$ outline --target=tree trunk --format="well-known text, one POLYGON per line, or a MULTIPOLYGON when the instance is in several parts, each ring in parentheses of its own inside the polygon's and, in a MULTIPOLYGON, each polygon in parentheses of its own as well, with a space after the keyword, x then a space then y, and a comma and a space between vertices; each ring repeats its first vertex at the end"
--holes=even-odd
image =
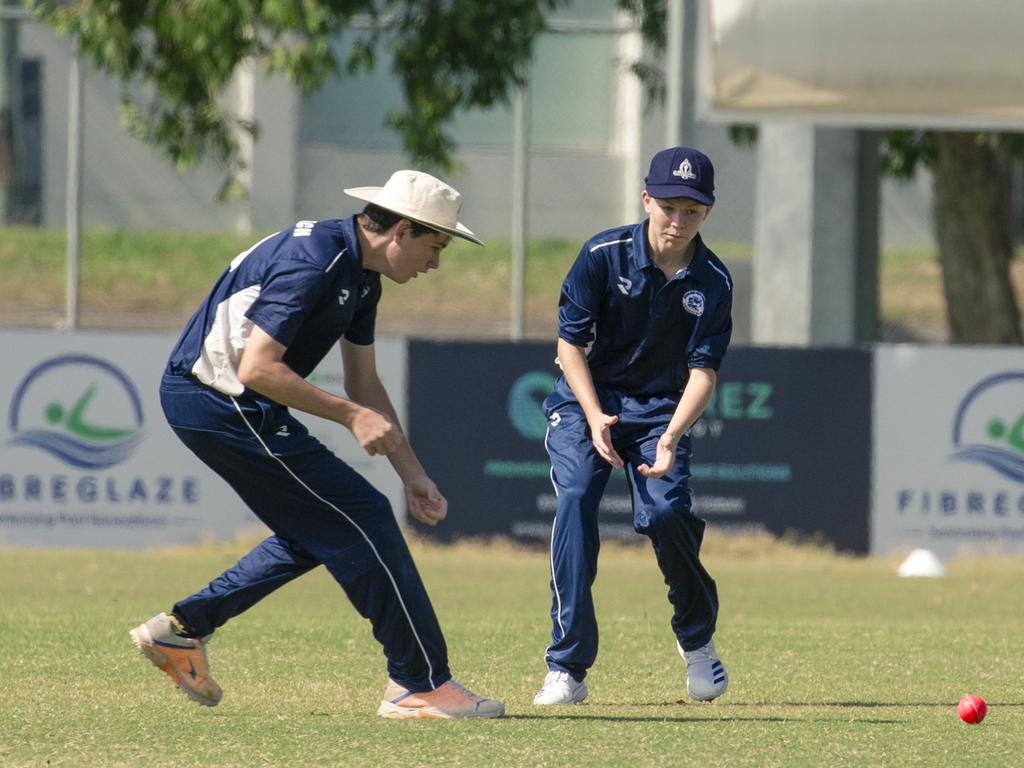
POLYGON ((1010 267, 1013 256, 1012 193, 1009 161, 993 145, 979 142, 976 133, 937 133, 933 134, 937 155, 932 169, 934 174, 933 203, 938 247, 951 341, 960 344, 1023 344, 1020 313, 1015 299, 1010 276, 1010 267))

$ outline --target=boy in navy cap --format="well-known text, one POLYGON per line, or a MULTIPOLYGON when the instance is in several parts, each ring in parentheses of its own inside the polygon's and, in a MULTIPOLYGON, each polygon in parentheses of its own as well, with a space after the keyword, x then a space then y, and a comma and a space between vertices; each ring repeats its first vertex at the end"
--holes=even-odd
POLYGON ((671 622, 677 648, 686 663, 688 694, 696 700, 711 700, 725 693, 729 678, 712 642, 718 611, 717 587, 698 559, 705 523, 692 513, 689 487, 690 429, 712 398, 718 369, 731 337, 732 282, 725 265, 705 246, 698 232, 714 204, 713 165, 706 155, 692 148, 674 147, 659 152, 652 159, 642 199, 648 218, 640 224, 609 229, 586 241, 563 284, 559 306, 558 356, 563 373, 543 405, 550 423, 546 440, 558 502, 551 539, 552 641, 545 656, 549 672, 533 703, 542 705, 578 703, 588 695, 584 679, 598 652, 598 630, 590 591, 596 575, 599 540, 597 510, 612 469, 624 468, 632 495, 635 530, 650 537, 674 611, 671 622))

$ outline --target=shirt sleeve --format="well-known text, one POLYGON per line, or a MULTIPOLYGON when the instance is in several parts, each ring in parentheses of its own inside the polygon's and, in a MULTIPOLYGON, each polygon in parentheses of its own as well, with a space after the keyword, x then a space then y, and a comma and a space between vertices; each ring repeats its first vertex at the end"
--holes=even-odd
POLYGON ((595 327, 603 301, 607 279, 607 269, 604 261, 600 256, 596 256, 584 246, 570 270, 562 285, 558 313, 558 336, 576 346, 585 346, 595 339, 595 327))
POLYGON ((328 281, 324 280, 324 271, 313 263, 292 259, 282 259, 275 262, 272 268, 262 279, 259 295, 245 315, 268 334, 285 347, 291 346, 303 321, 321 299, 324 288, 328 281))
POLYGON ((731 309, 732 303, 732 290, 726 290, 717 305, 696 348, 690 356, 688 362, 688 368, 705 368, 718 371, 731 339, 732 327, 731 309))
POLYGON ((375 339, 375 323, 378 304, 382 294, 382 288, 379 278, 371 283, 368 282, 369 290, 365 296, 361 296, 351 323, 344 335, 345 339, 355 344, 365 346, 373 344, 375 339))

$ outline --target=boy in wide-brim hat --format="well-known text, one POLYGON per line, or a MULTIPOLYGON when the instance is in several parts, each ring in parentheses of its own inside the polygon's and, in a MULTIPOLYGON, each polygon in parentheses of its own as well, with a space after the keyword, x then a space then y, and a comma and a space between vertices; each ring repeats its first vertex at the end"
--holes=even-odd
POLYGON ((441 253, 453 236, 481 243, 458 219, 462 197, 453 188, 428 174, 407 170, 394 173, 384 186, 347 189, 347 193, 368 203, 362 213, 340 220, 304 221, 266 238, 234 259, 187 325, 171 354, 161 384, 161 403, 169 424, 187 447, 230 484, 273 534, 204 588, 130 631, 138 649, 194 701, 210 707, 220 703, 222 691, 210 674, 204 647, 214 631, 283 585, 321 564, 327 567, 361 615, 368 619, 387 659, 388 683, 377 713, 390 718, 501 717, 503 703, 474 695, 451 677, 445 641, 425 589, 386 496, 314 438, 290 412, 294 409, 337 422, 349 430, 369 455, 387 455, 405 486, 410 515, 431 526, 445 518, 448 504, 413 452, 376 370, 373 336, 382 275, 400 284, 438 267, 441 253), (340 338, 346 397, 322 390, 305 379, 340 338))

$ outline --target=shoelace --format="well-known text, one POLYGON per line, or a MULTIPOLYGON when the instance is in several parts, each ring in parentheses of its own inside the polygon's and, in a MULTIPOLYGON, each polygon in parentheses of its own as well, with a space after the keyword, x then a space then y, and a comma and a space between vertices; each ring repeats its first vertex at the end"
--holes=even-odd
POLYGON ((483 698, 473 693, 455 679, 451 679, 449 682, 461 692, 474 701, 482 701, 483 698))
POLYGON ((711 650, 709 644, 693 651, 685 651, 686 660, 688 664, 700 661, 712 662, 716 660, 717 658, 711 650))

